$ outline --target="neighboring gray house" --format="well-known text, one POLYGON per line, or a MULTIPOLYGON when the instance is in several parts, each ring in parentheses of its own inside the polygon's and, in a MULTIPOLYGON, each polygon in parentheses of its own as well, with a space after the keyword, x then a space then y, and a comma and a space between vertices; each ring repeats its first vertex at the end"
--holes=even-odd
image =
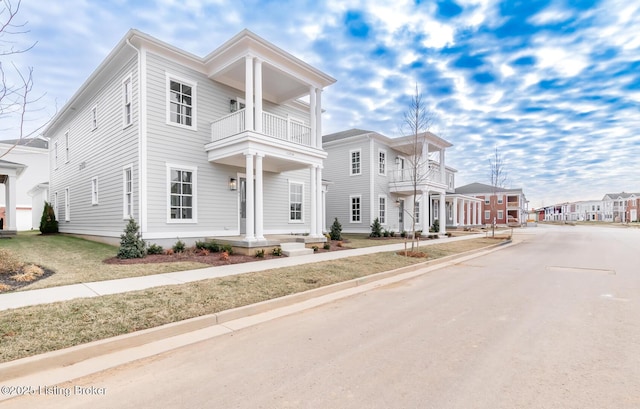
POLYGON ((0 169, 0 184, 4 185, 0 190, 0 218, 2 222, 3 230, 21 231, 34 229, 38 229, 44 205, 44 201, 49 199, 45 193, 49 175, 48 168, 48 143, 45 139, 35 138, 27 138, 18 140, 0 140, 0 169), (39 186, 44 189, 33 188, 39 186))
POLYGON ((130 30, 52 121, 44 133, 50 140, 50 199, 56 210, 61 232, 85 235, 117 243, 128 218, 133 217, 138 221, 144 239, 162 244, 174 243, 178 238, 191 242, 205 237, 236 236, 244 244, 264 242, 266 234, 305 233, 322 241, 322 166, 327 154, 321 147, 321 91, 336 80, 247 30, 241 32, 205 57, 198 57, 136 30, 130 30))
POLYGON ((480 200, 460 195, 454 195, 456 169, 445 166, 445 150, 453 145, 430 132, 420 134, 417 143, 414 136, 390 138, 375 132, 358 129, 345 131, 323 136, 323 145, 328 154, 325 164, 325 176, 334 183, 326 194, 326 222, 329 226, 337 216, 345 232, 366 233, 371 231, 370 226, 377 217, 385 229, 397 232, 410 231, 415 216, 417 229, 427 234, 435 220, 446 220, 439 224, 439 233, 445 233, 447 226, 456 228, 478 223, 480 200), (414 180, 417 187, 417 207, 413 210, 414 196, 414 180), (469 217, 457 218, 462 212, 469 217), (414 163, 418 176, 414 178, 414 163), (463 224, 464 219, 469 223, 463 224))

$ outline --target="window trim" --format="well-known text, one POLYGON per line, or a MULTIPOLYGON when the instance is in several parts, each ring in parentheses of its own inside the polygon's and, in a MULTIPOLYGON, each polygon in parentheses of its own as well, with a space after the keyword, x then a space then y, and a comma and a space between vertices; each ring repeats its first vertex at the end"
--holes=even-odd
POLYGON ((99 203, 99 193, 98 189, 99 189, 98 177, 93 177, 91 180, 91 204, 94 205, 98 205, 99 203))
POLYGON ((166 163, 166 189, 167 211, 166 215, 168 224, 197 224, 197 167, 184 165, 172 164, 166 163), (192 172, 192 219, 171 219, 171 171, 173 170, 192 172))
POLYGON ((378 151, 378 175, 382 176, 386 176, 387 174, 387 159, 388 155, 386 150, 384 149, 379 148, 378 151), (384 156, 384 160, 382 163, 381 158, 381 154, 385 155, 384 156), (382 166, 382 173, 380 170, 382 166))
POLYGON ((190 80, 182 77, 171 74, 167 72, 165 75, 165 80, 166 104, 165 108, 166 112, 166 124, 172 126, 193 131, 197 131, 197 81, 190 80), (173 81, 185 85, 190 86, 192 91, 191 98, 191 125, 182 124, 171 121, 171 94, 170 83, 173 81))
POLYGON ((504 197, 501 195, 497 195, 497 204, 503 204, 504 200, 504 197))
POLYGON ((362 222, 362 196, 363 195, 360 194, 356 195, 350 195, 349 198, 349 207, 350 223, 361 224, 362 222), (353 208, 353 200, 357 198, 358 200, 358 212, 359 220, 355 221, 353 215, 354 217, 353 208))
POLYGON ((133 110, 132 103, 133 99, 132 94, 132 75, 128 74, 122 81, 122 109, 123 109, 122 113, 123 129, 127 128, 133 124, 133 110))
POLYGON ((56 191, 53 196, 53 205, 54 213, 56 217, 56 219, 59 219, 58 199, 58 192, 56 191))
POLYGON ((91 130, 94 131, 98 128, 98 121, 97 108, 97 104, 96 104, 92 107, 91 112, 91 130))
POLYGON ((68 222, 70 221, 70 188, 66 186, 65 191, 65 221, 68 222))
POLYGON ((127 220, 133 217, 134 204, 133 195, 133 166, 134 165, 130 164, 123 167, 123 220, 127 220), (127 188, 127 171, 129 171, 131 177, 130 181, 131 185, 130 200, 128 200, 127 195, 128 195, 127 188), (131 209, 131 213, 129 215, 128 213, 129 204, 131 209))
POLYGON ((504 220, 504 214, 503 210, 497 210, 497 220, 504 220))
POLYGON ((422 211, 421 210, 421 201, 419 198, 415 198, 417 199, 414 199, 414 209, 413 216, 415 224, 419 224, 422 211))
POLYGON ((490 205, 490 197, 485 197, 484 200, 484 204, 486 205, 490 205))
POLYGON ((490 210, 485 210, 484 213, 484 220, 489 220, 490 222, 491 214, 490 210))
POLYGON ((349 175, 352 176, 362 175, 362 150, 363 149, 359 148, 358 149, 354 149, 349 151, 349 175), (357 153, 356 152, 358 153, 358 173, 354 173, 353 170, 354 168, 353 153, 357 153))
POLYGON ((387 196, 383 194, 379 194, 381 195, 378 195, 378 219, 381 225, 386 225, 387 223, 386 224, 387 219, 386 219, 388 208, 388 203, 387 196), (384 213, 383 215, 382 210, 381 206, 382 202, 381 200, 385 201, 384 202, 384 213))
POLYGON ((303 182, 290 181, 288 182, 289 200, 288 199, 289 207, 289 212, 288 223, 294 223, 298 224, 300 223, 304 223, 304 197, 305 187, 303 182), (296 185, 301 186, 302 192, 301 190, 300 213, 300 219, 291 219, 291 205, 296 202, 292 202, 291 197, 292 190, 291 192, 292 185, 296 185))
POLYGON ((54 169, 58 169, 58 159, 59 161, 58 152, 58 141, 55 141, 54 144, 54 169))
POLYGON ((69 142, 70 138, 69 135, 70 131, 68 130, 67 130, 64 135, 65 141, 65 163, 69 163, 70 159, 70 151, 69 142))

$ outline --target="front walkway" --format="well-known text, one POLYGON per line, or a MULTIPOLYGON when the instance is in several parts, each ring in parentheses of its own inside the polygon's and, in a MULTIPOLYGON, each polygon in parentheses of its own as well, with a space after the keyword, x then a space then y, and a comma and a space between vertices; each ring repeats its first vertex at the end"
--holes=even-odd
MULTIPOLYGON (((404 242, 395 244, 385 245, 364 248, 344 250, 294 257, 284 257, 245 263, 211 267, 199 269, 120 279, 75 284, 49 288, 0 294, 0 311, 10 309, 69 300, 77 298, 86 298, 133 291, 168 285, 182 284, 202 280, 292 266, 307 264, 381 252, 404 250, 404 242)), ((421 241, 420 245, 425 246, 484 237, 484 233, 442 239, 421 241)))

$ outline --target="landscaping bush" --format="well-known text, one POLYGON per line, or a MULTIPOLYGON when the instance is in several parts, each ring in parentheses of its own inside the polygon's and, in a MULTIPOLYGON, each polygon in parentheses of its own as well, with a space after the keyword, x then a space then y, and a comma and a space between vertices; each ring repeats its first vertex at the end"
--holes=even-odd
POLYGON ((407 233, 406 231, 402 231, 400 234, 401 237, 403 238, 407 237, 407 233))
POLYGON ((229 255, 232 255, 233 253, 233 249, 231 245, 229 244, 225 244, 220 246, 220 251, 225 252, 229 255))
POLYGON ((50 203, 45 201, 44 209, 41 218, 39 229, 42 234, 53 234, 58 233, 58 223, 55 217, 55 213, 53 208, 50 203))
POLYGON ((279 247, 274 247, 272 251, 272 255, 277 256, 282 256, 282 249, 279 247))
POLYGON ((255 257, 258 258, 264 258, 265 256, 265 250, 263 249, 258 249, 260 250, 256 250, 255 257))
POLYGON ((6 249, 0 249, 0 274, 4 274, 15 273, 19 272, 22 267, 23 267, 23 263, 15 256, 6 249))
POLYGON ((389 233, 390 237, 395 237, 395 233, 396 234, 394 231, 390 231, 389 233))
POLYGON ((323 246, 323 249, 326 250, 330 250, 331 247, 329 243, 325 243, 323 246))
POLYGON ((147 254, 152 255, 163 254, 164 250, 162 246, 156 244, 152 244, 148 246, 147 250, 147 254))
POLYGON ((382 227, 379 221, 379 218, 375 218, 372 225, 371 226, 370 225, 371 229, 370 237, 375 237, 377 238, 382 236, 382 227))
POLYGON ((202 250, 206 250, 210 252, 219 252, 220 250, 220 245, 214 241, 196 241, 195 245, 197 249, 202 250))
POLYGON ((434 220, 434 221, 429 231, 431 232, 435 232, 435 233, 439 232, 439 220, 434 220))
POLYGON ((342 240, 341 235, 342 227, 337 218, 338 217, 336 217, 331 227, 330 232, 330 236, 331 240, 342 240))
POLYGON ((315 254, 317 251, 318 253, 319 247, 314 245, 313 247, 312 245, 312 248, 315 254))
POLYGON ((125 259, 142 258, 146 256, 146 244, 142 238, 141 234, 139 231, 139 227, 133 218, 130 218, 124 232, 121 237, 120 247, 118 251, 117 257, 121 259, 125 259))
POLYGON ((386 228, 383 232, 383 237, 389 237, 390 233, 386 228))
POLYGON ((172 249, 174 253, 182 253, 185 251, 186 247, 185 243, 179 239, 178 240, 173 246, 172 249))

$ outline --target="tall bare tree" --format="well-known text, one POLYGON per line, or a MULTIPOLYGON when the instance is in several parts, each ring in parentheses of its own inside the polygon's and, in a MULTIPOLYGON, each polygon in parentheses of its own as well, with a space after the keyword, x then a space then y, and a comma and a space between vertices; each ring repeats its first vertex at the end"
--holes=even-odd
MULTIPOLYGON (((412 250, 415 248, 417 242, 415 210, 418 205, 417 195, 419 186, 427 181, 431 172, 429 165, 429 155, 423 153, 423 142, 434 121, 433 113, 428 108, 419 89, 417 82, 415 88, 415 92, 410 101, 409 109, 404 112, 401 130, 404 136, 411 136, 412 143, 409 146, 409 151, 405 152, 411 180, 411 185, 413 192, 413 200, 411 211, 405 209, 405 213, 411 218, 412 250)), ((420 217, 428 217, 428 203, 425 203, 425 209, 420 217)))
MULTIPOLYGON (((490 180, 492 188, 492 198, 490 198, 490 204, 491 214, 493 215, 498 202, 497 195, 499 189, 504 188, 508 177, 505 162, 497 147, 495 147, 494 153, 490 160, 490 180)), ((495 236, 495 215, 492 224, 492 237, 495 236)))
POLYGON ((0 152, 0 158, 6 155, 18 144, 24 139, 34 135, 46 126, 45 122, 35 129, 27 130, 25 126, 27 116, 33 103, 41 98, 32 98, 33 84, 33 67, 21 70, 11 61, 11 57, 31 50, 36 44, 35 42, 26 46, 17 46, 16 37, 27 33, 26 22, 21 23, 17 21, 22 1, 1 0, 0 5, 0 120, 3 124, 12 123, 8 128, 1 128, 0 132, 6 133, 10 131, 16 136, 14 144, 4 152, 0 152))

